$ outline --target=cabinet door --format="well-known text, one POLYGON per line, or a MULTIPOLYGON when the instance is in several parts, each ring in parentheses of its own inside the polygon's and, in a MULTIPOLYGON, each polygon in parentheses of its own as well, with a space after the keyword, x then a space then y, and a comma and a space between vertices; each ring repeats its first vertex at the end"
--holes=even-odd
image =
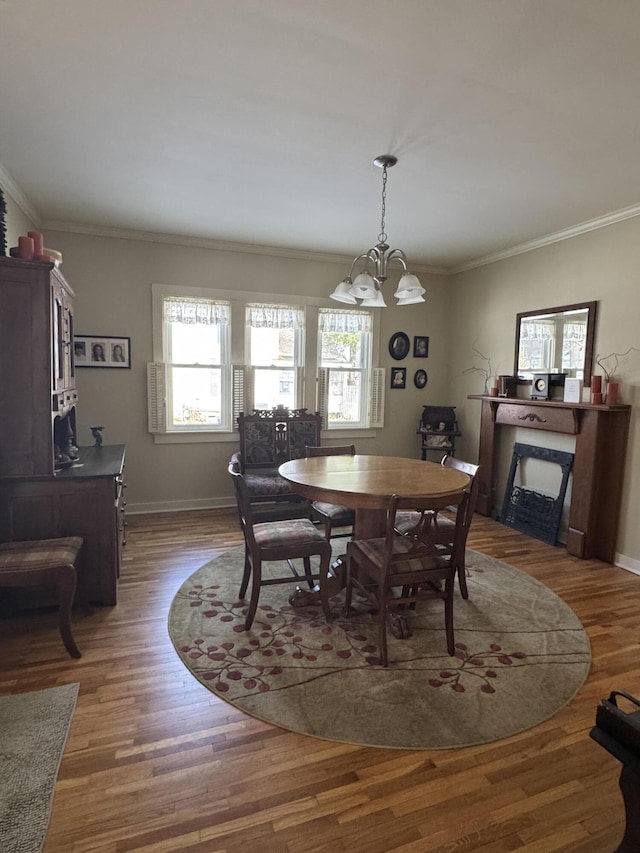
POLYGON ((63 285, 58 279, 52 279, 52 387, 54 395, 75 388, 75 368, 73 356, 73 316, 71 299, 63 285))

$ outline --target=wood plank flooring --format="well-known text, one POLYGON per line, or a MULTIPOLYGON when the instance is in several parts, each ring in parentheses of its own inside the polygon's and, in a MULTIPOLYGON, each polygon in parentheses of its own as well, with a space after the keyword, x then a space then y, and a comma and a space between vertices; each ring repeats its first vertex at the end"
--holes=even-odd
POLYGON ((126 853, 130 851, 202 853, 347 853, 506 851, 604 853, 614 850, 623 835, 624 811, 618 784, 620 765, 588 737, 598 701, 616 687, 640 696, 640 578, 599 561, 581 561, 478 515, 474 520, 468 545, 523 569, 555 590, 577 613, 589 633, 594 660, 588 681, 572 702, 552 719, 518 736, 475 748, 413 752, 356 747, 293 734, 246 716, 214 696, 189 675, 176 656, 166 630, 168 608, 177 588, 197 567, 242 542, 234 511, 219 510, 131 517, 117 606, 74 616, 75 637, 84 655, 78 662, 67 657, 58 634, 55 611, 0 620, 0 692, 19 692, 79 681, 80 694, 60 772, 44 853, 126 853))

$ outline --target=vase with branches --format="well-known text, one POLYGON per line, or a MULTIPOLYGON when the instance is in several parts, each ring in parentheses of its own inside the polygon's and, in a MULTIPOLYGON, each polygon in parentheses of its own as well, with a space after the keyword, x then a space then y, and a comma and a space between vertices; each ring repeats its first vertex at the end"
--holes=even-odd
POLYGON ((476 373, 480 375, 484 382, 483 394, 489 395, 489 380, 493 374, 491 359, 483 354, 476 346, 477 340, 472 343, 472 350, 474 354, 473 360, 478 360, 484 364, 475 364, 463 370, 461 375, 467 375, 472 373, 476 373))
POLYGON ((614 352, 607 355, 602 355, 596 354, 596 363, 601 369, 603 373, 605 381, 605 399, 607 404, 614 405, 618 400, 618 383, 616 378, 616 374, 620 366, 622 360, 632 352, 640 352, 638 348, 631 346, 625 352, 621 353, 614 352))

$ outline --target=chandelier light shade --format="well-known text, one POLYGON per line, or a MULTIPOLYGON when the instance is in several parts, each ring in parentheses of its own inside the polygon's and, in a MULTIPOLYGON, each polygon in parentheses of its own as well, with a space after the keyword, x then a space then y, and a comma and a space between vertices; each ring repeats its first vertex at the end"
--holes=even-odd
POLYGON ((382 286, 387 278, 388 263, 398 261, 404 270, 394 295, 398 305, 408 305, 426 301, 423 296, 425 291, 417 277, 408 271, 407 258, 401 249, 391 249, 387 242, 385 228, 387 170, 397 163, 397 157, 387 154, 376 158, 373 163, 383 169, 381 204, 381 222, 378 243, 372 248, 354 259, 349 273, 330 296, 334 300, 349 304, 359 304, 365 307, 386 307, 382 292, 382 286), (360 262, 364 268, 354 277, 354 273, 360 262))

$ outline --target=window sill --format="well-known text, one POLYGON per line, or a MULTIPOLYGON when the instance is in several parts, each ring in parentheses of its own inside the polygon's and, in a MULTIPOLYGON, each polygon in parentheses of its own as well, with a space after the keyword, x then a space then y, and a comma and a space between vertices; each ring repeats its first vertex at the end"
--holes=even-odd
POLYGON ((232 443, 237 444, 238 440, 238 433, 237 432, 183 432, 157 433, 153 434, 153 440, 155 444, 171 444, 194 443, 232 443))
POLYGON ((360 428, 351 427, 347 428, 339 428, 321 429, 321 438, 333 438, 337 437, 344 438, 375 438, 377 434, 377 430, 373 428, 360 428))

